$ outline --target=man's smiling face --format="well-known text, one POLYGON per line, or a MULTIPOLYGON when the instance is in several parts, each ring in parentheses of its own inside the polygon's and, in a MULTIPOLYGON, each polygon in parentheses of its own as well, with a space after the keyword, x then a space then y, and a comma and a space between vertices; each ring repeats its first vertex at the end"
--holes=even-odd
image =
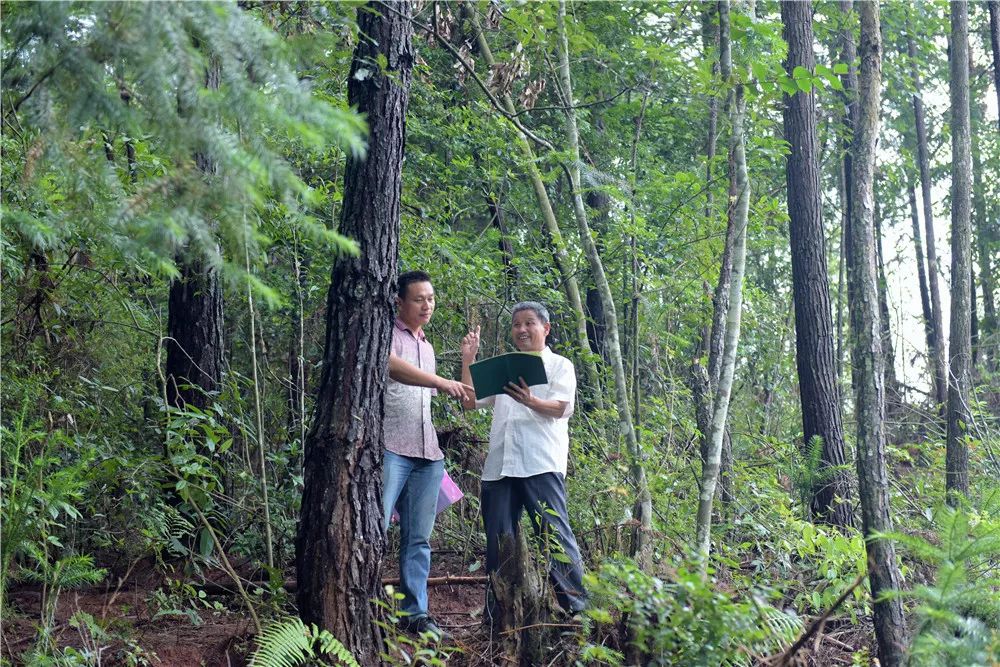
POLYGON ((525 352, 536 352, 544 349, 546 338, 550 330, 550 323, 544 323, 536 312, 530 309, 517 311, 512 320, 512 339, 519 350, 525 352))

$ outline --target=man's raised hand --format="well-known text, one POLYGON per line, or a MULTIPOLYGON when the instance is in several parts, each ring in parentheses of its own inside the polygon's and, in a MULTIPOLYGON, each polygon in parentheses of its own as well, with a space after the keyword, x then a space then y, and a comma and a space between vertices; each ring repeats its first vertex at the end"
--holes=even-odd
POLYGON ((477 325, 474 329, 470 329, 469 333, 462 339, 461 348, 462 359, 464 363, 470 363, 474 362, 480 345, 480 326, 477 325))

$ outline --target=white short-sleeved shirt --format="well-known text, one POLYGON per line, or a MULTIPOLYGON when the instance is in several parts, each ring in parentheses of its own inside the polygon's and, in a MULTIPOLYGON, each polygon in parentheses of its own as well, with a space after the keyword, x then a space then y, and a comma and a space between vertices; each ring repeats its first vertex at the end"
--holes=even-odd
POLYGON ((575 368, 570 360, 554 353, 547 346, 540 352, 549 383, 530 387, 532 394, 543 400, 567 401, 568 405, 562 417, 556 418, 545 416, 515 401, 504 393, 477 401, 477 407, 493 406, 494 411, 489 443, 489 452, 483 468, 482 481, 494 481, 506 477, 527 477, 553 471, 566 475, 569 445, 568 421, 574 410, 576 383, 575 368))

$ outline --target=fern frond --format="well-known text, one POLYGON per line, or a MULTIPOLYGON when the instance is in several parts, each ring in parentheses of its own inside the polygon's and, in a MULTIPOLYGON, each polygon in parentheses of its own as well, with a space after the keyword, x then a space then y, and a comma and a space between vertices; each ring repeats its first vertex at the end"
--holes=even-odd
POLYGON ((321 657, 329 655, 335 659, 335 664, 351 667, 359 667, 355 659, 342 643, 327 631, 319 629, 315 624, 305 625, 299 617, 288 617, 266 627, 257 639, 257 648, 250 662, 250 667, 296 667, 318 661, 321 657))

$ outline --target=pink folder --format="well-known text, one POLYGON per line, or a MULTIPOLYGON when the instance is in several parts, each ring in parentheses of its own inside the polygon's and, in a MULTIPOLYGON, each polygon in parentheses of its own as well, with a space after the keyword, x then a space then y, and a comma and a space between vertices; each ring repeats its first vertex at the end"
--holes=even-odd
MULTIPOLYGON (((436 513, 439 514, 445 509, 463 498, 464 494, 454 481, 453 481, 445 470, 442 478, 437 500, 436 513)), ((396 523, 399 517, 398 513, 394 508, 391 520, 396 523)))

